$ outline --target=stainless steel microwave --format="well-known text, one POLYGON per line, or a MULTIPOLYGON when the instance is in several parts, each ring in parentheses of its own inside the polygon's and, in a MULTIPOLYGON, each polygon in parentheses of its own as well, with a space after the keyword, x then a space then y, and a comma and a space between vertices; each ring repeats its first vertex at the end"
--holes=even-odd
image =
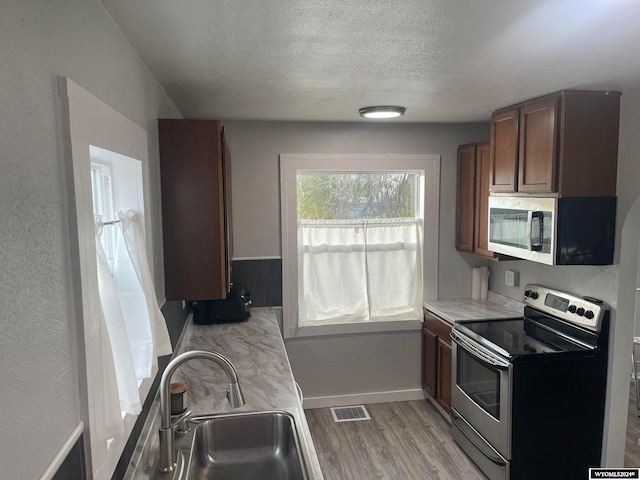
POLYGON ((616 197, 581 197, 561 198, 545 197, 489 196, 489 233, 488 246, 489 250, 506 255, 551 265, 608 265, 613 263, 613 257, 615 230, 616 197))

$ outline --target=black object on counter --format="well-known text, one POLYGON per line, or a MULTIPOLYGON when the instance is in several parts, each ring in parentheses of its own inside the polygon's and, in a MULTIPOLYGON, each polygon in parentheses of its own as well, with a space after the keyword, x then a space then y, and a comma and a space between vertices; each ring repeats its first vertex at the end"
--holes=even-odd
POLYGON ((171 407, 171 415, 176 415, 181 414, 186 411, 187 407, 187 385, 183 383, 170 383, 171 407))
POLYGON ((232 323, 246 321, 250 316, 250 308, 251 302, 249 292, 232 286, 226 298, 221 300, 206 300, 198 301, 195 307, 194 314, 194 323, 202 325, 207 324, 232 323))

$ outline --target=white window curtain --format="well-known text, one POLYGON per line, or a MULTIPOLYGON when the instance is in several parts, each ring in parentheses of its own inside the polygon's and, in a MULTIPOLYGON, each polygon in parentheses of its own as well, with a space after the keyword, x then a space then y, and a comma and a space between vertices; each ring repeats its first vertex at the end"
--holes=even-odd
POLYGON ((131 353, 127 331, 119 300, 116 286, 112 277, 100 238, 103 230, 103 225, 100 216, 96 216, 96 248, 99 296, 101 309, 99 313, 100 323, 104 322, 109 337, 103 339, 103 348, 110 348, 110 353, 104 353, 105 386, 104 390, 106 417, 110 426, 109 430, 114 436, 123 433, 122 412, 136 415, 140 413, 141 407, 133 360, 131 353), (116 381, 115 389, 113 383, 113 376, 116 381))
POLYGON ((153 369, 157 367, 157 357, 170 354, 172 350, 165 320, 158 306, 147 258, 145 240, 135 212, 130 210, 116 212, 124 242, 118 239, 115 256, 113 275, 126 324, 137 379, 140 380, 151 377, 153 369))
POLYGON ((96 215, 96 251, 98 270, 98 284, 101 307, 100 318, 104 323, 109 336, 102 341, 105 348, 110 347, 112 360, 105 353, 105 383, 104 394, 107 413, 111 423, 117 424, 111 429, 116 435, 122 432, 122 412, 133 415, 139 414, 141 410, 141 401, 138 389, 141 380, 152 377, 158 356, 170 354, 172 350, 165 320, 158 306, 148 265, 144 237, 135 212, 129 210, 115 214, 120 220, 113 274, 110 270, 100 239, 103 228, 102 218, 96 215), (113 388, 113 376, 116 380, 117 388, 113 388), (119 401, 114 401, 114 390, 119 401), (114 374, 110 374, 112 365, 114 374))
POLYGON ((422 310, 423 222, 418 218, 399 219, 353 220, 298 220, 298 327, 330 324, 421 319, 422 310))

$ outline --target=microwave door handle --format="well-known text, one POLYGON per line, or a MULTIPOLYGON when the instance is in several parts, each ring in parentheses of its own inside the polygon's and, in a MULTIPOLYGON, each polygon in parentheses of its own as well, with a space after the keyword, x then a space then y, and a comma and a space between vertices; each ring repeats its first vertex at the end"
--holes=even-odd
POLYGON ((527 233, 526 231, 527 239, 527 250, 530 251, 532 250, 532 244, 531 240, 532 232, 532 222, 533 212, 528 210, 527 215, 527 233))
POLYGON ((529 212, 531 216, 530 221, 529 246, 529 250, 536 251, 542 251, 542 241, 544 226, 544 213, 541 211, 536 211, 534 212, 529 212), (537 228, 534 230, 533 225, 534 219, 537 223, 537 228), (533 235, 536 235, 535 244, 533 240, 533 235))

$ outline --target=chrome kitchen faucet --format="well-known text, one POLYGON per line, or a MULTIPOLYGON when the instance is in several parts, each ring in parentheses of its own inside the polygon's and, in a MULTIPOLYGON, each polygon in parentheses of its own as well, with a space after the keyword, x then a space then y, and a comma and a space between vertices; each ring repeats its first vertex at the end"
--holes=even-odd
POLYGON ((177 368, 184 363, 193 359, 201 359, 210 360, 221 366, 227 377, 228 383, 227 398, 233 409, 244 405, 245 401, 239 384, 236 370, 232 363, 224 356, 218 353, 199 350, 192 350, 179 355, 169 363, 162 376, 160 384, 160 403, 161 425, 159 432, 159 471, 164 472, 172 472, 176 466, 176 462, 174 458, 174 428, 184 417, 180 417, 176 423, 171 424, 170 401, 170 380, 177 368))

